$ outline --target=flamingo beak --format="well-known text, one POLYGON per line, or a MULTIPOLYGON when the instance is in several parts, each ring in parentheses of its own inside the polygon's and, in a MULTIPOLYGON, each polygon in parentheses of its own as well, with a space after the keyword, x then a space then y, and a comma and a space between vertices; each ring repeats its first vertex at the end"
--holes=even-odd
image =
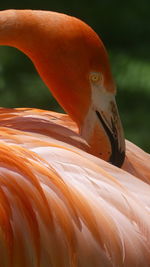
MULTIPOLYGON (((109 158, 109 162, 116 166, 121 167, 124 161, 125 155, 125 143, 124 139, 123 130, 120 119, 117 107, 115 100, 115 97, 111 95, 109 100, 105 106, 104 104, 102 109, 95 109, 96 115, 103 129, 109 140, 111 147, 111 154, 109 158)), ((102 102, 105 103, 105 102, 106 101, 102 102)))

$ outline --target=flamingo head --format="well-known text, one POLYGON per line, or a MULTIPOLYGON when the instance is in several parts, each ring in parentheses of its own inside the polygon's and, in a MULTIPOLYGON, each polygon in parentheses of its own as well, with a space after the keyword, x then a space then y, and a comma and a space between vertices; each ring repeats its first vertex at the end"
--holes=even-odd
POLYGON ((115 101, 116 88, 110 70, 109 63, 106 51, 102 42, 96 33, 87 25, 78 19, 66 15, 53 12, 43 11, 21 10, 0 11, 0 44, 13 46, 21 50, 31 59, 44 82, 52 92, 55 97, 64 109, 78 125, 80 134, 89 144, 90 153, 109 161, 115 165, 121 166, 124 160, 125 152, 125 145, 122 128, 115 101))

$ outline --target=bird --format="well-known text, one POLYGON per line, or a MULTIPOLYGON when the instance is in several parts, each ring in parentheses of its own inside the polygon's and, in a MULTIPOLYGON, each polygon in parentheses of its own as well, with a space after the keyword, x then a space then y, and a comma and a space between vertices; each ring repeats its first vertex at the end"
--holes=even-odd
POLYGON ((148 154, 124 138, 123 130, 115 100, 116 88, 111 72, 106 49, 97 34, 87 24, 76 18, 63 14, 49 11, 31 10, 6 10, 0 12, 0 44, 15 47, 20 50, 30 58, 44 82, 67 113, 63 114, 34 108, 0 108, 0 251, 0 266, 47 267, 90 267, 94 266, 111 267, 150 266, 150 203, 149 166, 150 158, 148 154))

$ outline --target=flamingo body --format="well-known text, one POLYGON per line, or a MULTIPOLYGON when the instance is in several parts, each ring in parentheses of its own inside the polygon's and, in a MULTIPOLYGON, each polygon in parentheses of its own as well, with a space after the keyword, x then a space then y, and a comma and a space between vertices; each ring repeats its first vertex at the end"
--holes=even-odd
POLYGON ((5 11, 0 13, 0 43, 15 46, 30 56, 40 74, 47 84, 58 85, 58 89, 52 89, 57 98, 61 100, 70 116, 53 112, 28 108, 18 109, 0 109, 0 267, 15 267, 20 266, 27 267, 111 267, 150 266, 150 178, 149 155, 126 140, 126 157, 124 153, 124 141, 121 126, 114 99, 115 90, 107 59, 106 53, 102 44, 88 26, 67 16, 49 12, 33 11, 5 11), (90 53, 90 60, 84 54, 86 73, 82 70, 81 76, 74 72, 77 65, 76 57, 80 51, 80 43, 82 52, 83 47, 90 53), (54 80, 52 74, 47 75, 47 67, 50 61, 46 59, 45 50, 41 50, 43 43, 48 52, 57 52, 52 59, 55 71, 54 80), (55 55, 60 56, 62 66, 71 76, 63 78, 54 59, 55 55), (35 51, 39 56, 38 60, 31 47, 38 36, 43 37, 41 44, 36 46, 35 51), (75 87, 70 86, 71 81, 83 85, 83 92, 74 91, 75 87), (68 103, 68 99, 78 99, 82 104, 79 111, 73 102, 68 103), (47 38, 55 38, 50 47, 46 42, 47 38), (123 168, 116 167, 102 159, 107 159, 114 164, 123 168), (65 56, 58 54, 62 48, 65 52, 65 56), (70 42, 75 41, 75 46, 70 48, 70 42), (60 85, 62 80, 62 92, 58 90, 60 85), (71 26, 65 31, 68 21, 71 26), (73 34, 68 31, 70 27, 74 30, 73 34), (27 33, 30 28, 33 37, 27 33), (83 46, 88 37, 88 45, 83 46), (92 53, 93 45, 97 52, 92 53), (48 23, 44 29, 44 21, 48 23), (57 33, 58 25, 61 31, 57 33), (71 70, 67 67, 70 62, 71 70), (95 64, 95 55, 98 56, 95 64), (61 33, 62 43, 59 38, 61 33), (46 33, 52 33, 51 37, 46 33))
POLYGON ((73 146, 67 147, 65 142, 54 140, 40 133, 36 133, 12 129, 14 128, 1 127, 0 162, 1 207, 0 223, 1 229, 0 239, 3 246, 1 246, 1 261, 0 266, 88 266, 130 266, 149 266, 150 258, 150 229, 149 225, 150 217, 149 213, 150 201, 149 197, 150 191, 150 186, 136 177, 97 158, 73 146))

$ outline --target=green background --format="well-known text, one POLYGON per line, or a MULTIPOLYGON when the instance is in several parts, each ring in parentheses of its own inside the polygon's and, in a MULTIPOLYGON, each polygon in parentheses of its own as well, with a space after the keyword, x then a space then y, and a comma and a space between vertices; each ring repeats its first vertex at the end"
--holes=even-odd
MULTIPOLYGON (((150 0, 145 0, 141 1, 137 0, 126 1, 114 0, 94 0, 90 1, 80 0, 65 0, 41 1, 37 0, 25 1, 13 1, 7 0, 6 4, 2 2, 0 10, 11 8, 19 9, 23 8, 51 10, 66 13, 77 17, 88 23, 101 37, 108 51, 113 73, 118 87, 117 101, 124 128, 126 138, 130 140, 150 153, 150 142, 149 138, 150 128, 150 41, 150 0)), ((38 76, 29 59, 14 48, 0 47, 0 106, 11 107, 23 107, 21 106, 36 107, 60 111, 61 110, 55 100, 53 99, 48 90, 38 76)))

